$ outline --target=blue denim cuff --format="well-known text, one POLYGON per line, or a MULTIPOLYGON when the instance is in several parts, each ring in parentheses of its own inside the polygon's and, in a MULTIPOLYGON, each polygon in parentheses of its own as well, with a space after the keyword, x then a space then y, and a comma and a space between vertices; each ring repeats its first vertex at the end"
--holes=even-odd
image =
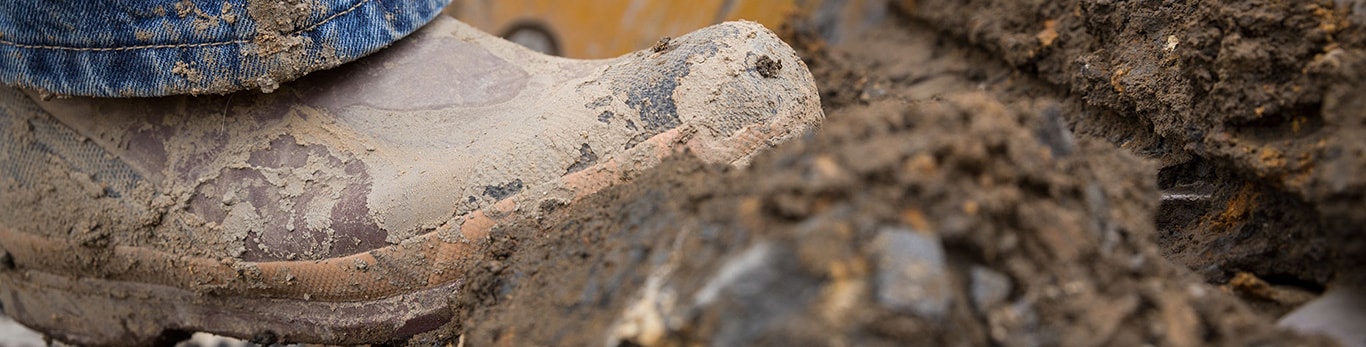
POLYGON ((184 94, 226 93, 246 89, 273 90, 278 84, 314 71, 330 68, 369 54, 407 35, 437 16, 449 0, 82 0, 7 0, 0 13, 0 83, 58 94, 109 97, 139 97, 184 94))

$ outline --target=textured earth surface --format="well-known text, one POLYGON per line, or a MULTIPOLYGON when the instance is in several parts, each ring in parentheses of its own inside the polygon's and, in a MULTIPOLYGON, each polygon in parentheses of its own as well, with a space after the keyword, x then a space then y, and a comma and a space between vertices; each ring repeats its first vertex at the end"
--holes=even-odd
POLYGON ((1366 94, 1366 5, 1353 1, 904 0, 891 6, 887 19, 861 35, 836 43, 819 40, 820 25, 798 20, 782 31, 815 73, 827 119, 821 128, 757 157, 745 168, 707 165, 692 157, 674 158, 628 183, 542 215, 501 225, 489 233, 496 250, 451 297, 455 320, 442 328, 393 344, 481 346, 574 345, 639 346, 725 345, 946 345, 1061 346, 1332 345, 1326 337, 1301 335, 1275 326, 1276 319, 1334 286, 1362 285, 1366 192, 1366 105, 1358 95, 1366 94))
POLYGON ((910 16, 992 53, 1014 68, 1060 88, 1083 103, 1079 113, 1071 118, 1079 132, 1096 136, 1162 163, 1158 185, 1172 193, 1202 199, 1171 199, 1183 214, 1159 219, 1160 240, 1169 256, 1214 281, 1225 281, 1241 270, 1286 283, 1321 284, 1345 275, 1337 269, 1360 268, 1362 241, 1358 227, 1366 218, 1362 212, 1366 150, 1360 140, 1364 119, 1360 104, 1364 36, 1362 3, 1354 1, 1117 2, 1105 1, 920 1, 903 4, 910 16))
POLYGON ((1363 242, 1355 227, 1363 221, 1366 148, 1359 139, 1366 122, 1359 99, 1366 65, 1363 19, 1354 2, 1037 0, 1033 1, 902 1, 888 20, 857 38, 834 44, 815 39, 819 26, 786 28, 789 40, 803 52, 820 85, 827 121, 820 130, 779 147, 742 170, 708 166, 687 158, 545 217, 504 226, 493 233, 506 252, 481 266, 468 287, 454 296, 457 322, 408 343, 450 342, 471 345, 900 345, 911 341, 933 345, 1331 345, 1324 337, 1299 335, 1273 326, 1278 317, 1334 285, 1356 283, 1363 242))

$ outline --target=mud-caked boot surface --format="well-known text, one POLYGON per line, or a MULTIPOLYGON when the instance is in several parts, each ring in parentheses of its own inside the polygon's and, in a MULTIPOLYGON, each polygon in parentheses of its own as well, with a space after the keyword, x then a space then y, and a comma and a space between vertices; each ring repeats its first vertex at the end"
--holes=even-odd
POLYGON ((145 99, 50 98, 26 91, 0 90, 0 215, 0 300, 6 315, 61 340, 95 345, 149 343, 164 335, 196 330, 246 338, 266 336, 277 342, 380 343, 434 329, 450 320, 448 297, 460 294, 463 276, 494 250, 499 219, 544 213, 631 178, 668 156, 686 152, 710 163, 742 166, 763 149, 812 129, 822 118, 815 86, 803 62, 771 32, 756 23, 722 23, 614 60, 580 61, 540 55, 443 17, 386 51, 336 70, 320 72, 267 93, 145 99))

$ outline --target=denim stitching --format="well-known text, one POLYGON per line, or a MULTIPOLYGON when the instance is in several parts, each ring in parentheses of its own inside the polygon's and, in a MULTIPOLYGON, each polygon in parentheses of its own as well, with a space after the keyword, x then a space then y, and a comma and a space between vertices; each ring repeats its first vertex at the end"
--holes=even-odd
POLYGON ((91 51, 95 52, 114 51, 120 51, 142 49, 181 48, 192 48, 216 46, 245 43, 251 40, 239 40, 223 42, 200 43, 194 44, 160 45, 134 46, 105 48, 87 48, 21 44, 0 39, 0 44, 7 45, 23 49, 44 49, 74 51, 91 51))
MULTIPOLYGON (((117 51, 144 49, 181 48, 195 48, 247 43, 252 40, 237 40, 231 41, 187 44, 165 45, 153 45, 103 48, 89 48, 22 44, 13 42, 0 38, 0 45, 7 45, 22 49, 46 49, 72 51, 90 51, 94 52, 117 51)), ((338 17, 349 13, 372 0, 362 0, 349 8, 326 18, 306 28, 290 33, 290 35, 294 35, 305 32, 311 31, 332 20, 338 17)))

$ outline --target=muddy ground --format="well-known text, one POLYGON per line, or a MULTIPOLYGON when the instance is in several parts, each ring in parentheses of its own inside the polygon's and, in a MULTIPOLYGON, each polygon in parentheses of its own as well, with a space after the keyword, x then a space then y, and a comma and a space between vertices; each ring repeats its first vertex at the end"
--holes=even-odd
POLYGON ((1366 156, 1366 117, 1360 96, 1366 92, 1363 17, 1348 10, 1355 2, 1243 1, 939 1, 901 1, 886 22, 855 39, 828 45, 801 24, 784 30, 820 83, 827 122, 813 134, 778 147, 743 169, 705 166, 690 158, 671 160, 649 174, 537 220, 524 220, 493 231, 500 256, 482 265, 463 291, 453 296, 455 323, 409 340, 409 344, 520 345, 966 345, 1321 345, 1330 341, 1274 328, 1275 319, 1333 285, 1356 282, 1361 252, 1366 156))

